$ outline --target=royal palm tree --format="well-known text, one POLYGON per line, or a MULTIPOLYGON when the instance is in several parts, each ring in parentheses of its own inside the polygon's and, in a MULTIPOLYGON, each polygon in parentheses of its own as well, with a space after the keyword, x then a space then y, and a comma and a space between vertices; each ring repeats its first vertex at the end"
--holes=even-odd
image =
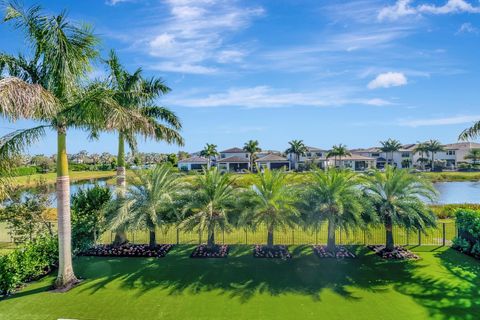
POLYGON ((204 169, 203 174, 197 176, 194 182, 195 191, 193 192, 192 197, 184 210, 191 214, 182 222, 181 227, 187 230, 192 230, 196 229, 200 232, 207 231, 207 247, 212 249, 215 245, 215 229, 218 228, 224 230, 228 229, 229 225, 228 220, 228 213, 234 206, 234 190, 232 186, 233 181, 229 174, 223 174, 215 167, 208 169, 204 169))
POLYGON ((480 133, 480 121, 477 121, 470 127, 466 129, 459 135, 458 139, 464 141, 466 141, 470 139, 474 139, 478 137, 480 133))
POLYGON ((250 170, 253 172, 255 168, 254 167, 256 158, 256 154, 261 151, 261 148, 259 146, 259 142, 256 140, 248 140, 244 145, 243 149, 244 151, 249 153, 250 155, 250 170))
POLYGON ((306 203, 307 211, 307 219, 314 224, 324 221, 328 221, 328 233, 327 248, 330 252, 336 250, 335 232, 338 227, 347 230, 357 226, 361 223, 361 217, 363 208, 357 175, 353 172, 344 170, 332 169, 325 171, 317 169, 311 173, 312 179, 307 188, 304 199, 306 203))
POLYGON ((211 158, 216 156, 219 154, 217 150, 217 145, 207 143, 203 150, 200 153, 200 155, 206 158, 207 158, 208 164, 208 169, 210 169, 211 165, 211 158))
POLYGON ((256 227, 260 225, 265 225, 267 229, 267 247, 271 248, 274 244, 274 231, 277 229, 285 229, 294 225, 295 219, 299 213, 296 207, 297 199, 294 192, 285 182, 285 173, 280 170, 273 170, 265 169, 264 171, 257 174, 258 179, 258 183, 253 185, 251 191, 243 194, 247 201, 248 205, 244 208, 244 212, 242 220, 247 224, 256 227))
MULTIPOLYGON (((116 54, 112 49, 106 62, 109 69, 109 76, 108 78, 109 86, 115 93, 114 98, 117 103, 124 108, 135 111, 142 115, 149 126, 141 124, 137 127, 130 126, 130 128, 122 127, 117 128, 118 134, 117 179, 117 197, 125 197, 126 182, 125 143, 126 141, 134 154, 137 150, 137 143, 136 138, 139 134, 145 138, 151 138, 157 141, 164 141, 170 144, 175 143, 182 146, 184 142, 178 131, 181 129, 181 123, 177 116, 169 108, 155 105, 155 99, 164 94, 169 92, 170 88, 165 85, 162 79, 158 78, 145 79, 142 74, 142 69, 138 68, 132 73, 127 72, 120 62, 116 54)), ((125 230, 116 230, 114 244, 121 244, 127 241, 125 230)), ((119 211, 118 215, 125 214, 119 211)))
POLYGON ((128 195, 124 198, 117 199, 113 209, 113 214, 109 214, 110 226, 114 229, 128 230, 128 228, 137 229, 149 229, 149 245, 153 248, 156 244, 156 228, 161 225, 168 223, 170 219, 169 210, 175 202, 175 199, 183 187, 178 175, 173 171, 172 167, 168 162, 157 166, 153 170, 145 171, 135 171, 135 178, 130 181, 128 191, 128 195), (119 216, 116 214, 119 206, 127 214, 119 216))
POLYGON ((431 171, 434 171, 435 169, 435 155, 437 152, 444 151, 444 147, 443 146, 438 140, 432 140, 434 139, 427 141, 426 144, 427 151, 431 153, 431 171))
POLYGON ((421 163, 422 166, 422 170, 425 170, 425 164, 428 160, 429 159, 425 158, 429 156, 428 148, 427 144, 423 142, 424 143, 419 142, 415 147, 413 152, 415 153, 413 154, 420 154, 420 157, 417 161, 421 163))
POLYGON ((307 149, 307 148, 303 142, 303 140, 293 140, 289 142, 288 142, 290 146, 289 147, 285 152, 288 154, 293 154, 295 163, 294 165, 295 169, 298 169, 298 162, 300 161, 300 157, 306 155, 307 149))
POLYGON ((393 153, 399 151, 402 146, 400 142, 397 140, 389 138, 388 140, 384 141, 380 141, 381 146, 380 149, 381 151, 386 153, 387 157, 387 164, 394 165, 393 158, 393 153), (389 163, 389 158, 388 156, 390 154, 390 161, 389 163))
POLYGON ((53 114, 49 113, 37 118, 43 123, 33 128, 18 130, 2 138, 0 149, 0 157, 4 158, 21 151, 44 135, 46 128, 53 128, 57 133, 57 179, 56 183, 57 195, 58 232, 59 250, 59 268, 56 284, 58 288, 67 288, 78 281, 73 272, 71 253, 70 196, 67 152, 66 147, 67 128, 73 127, 95 132, 121 125, 128 126, 141 120, 136 114, 127 112, 119 107, 112 98, 112 92, 100 84, 85 86, 81 85, 90 67, 90 60, 97 56, 96 46, 98 42, 89 26, 77 26, 68 21, 64 12, 56 16, 42 15, 40 7, 35 6, 25 10, 14 2, 7 6, 5 20, 13 22, 16 27, 24 31, 33 48, 32 61, 24 65, 24 57, 2 56, 9 61, 10 69, 21 70, 21 78, 9 78, 2 80, 0 87, 0 101, 6 101, 11 104, 10 109, 25 110, 35 106, 55 104, 57 111, 53 114))
POLYGON ((472 160, 472 163, 474 166, 478 164, 478 160, 480 159, 480 149, 476 148, 472 149, 469 152, 465 157, 465 159, 469 159, 472 160))
POLYGON ((391 166, 387 166, 384 172, 376 171, 370 175, 365 177, 365 183, 364 190, 367 197, 371 202, 379 221, 383 222, 386 232, 386 250, 391 252, 395 248, 392 229, 394 225, 411 229, 422 231, 429 227, 435 226, 435 217, 425 202, 425 200, 435 201, 437 195, 437 191, 429 181, 416 175, 410 174, 407 170, 394 168, 391 166))
MULTIPOLYGON (((346 146, 342 144, 338 144, 340 145, 334 145, 331 150, 327 153, 326 158, 328 159, 333 157, 334 159, 334 164, 336 168, 337 166, 337 160, 338 158, 341 164, 342 158, 343 157, 351 156, 351 154, 348 150, 346 146)), ((343 163, 342 166, 343 168, 343 163)))

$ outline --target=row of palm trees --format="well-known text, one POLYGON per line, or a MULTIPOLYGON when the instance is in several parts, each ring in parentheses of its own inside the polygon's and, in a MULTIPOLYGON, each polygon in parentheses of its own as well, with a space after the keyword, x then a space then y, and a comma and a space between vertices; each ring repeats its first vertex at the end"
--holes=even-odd
POLYGON ((286 183, 286 173, 278 170, 265 170, 255 175, 256 179, 252 186, 245 188, 234 188, 235 176, 220 173, 217 168, 205 169, 202 173, 197 175, 192 183, 188 183, 167 164, 162 164, 150 171, 137 172, 132 181, 128 194, 124 199, 114 200, 109 209, 108 220, 112 229, 148 229, 150 233, 150 245, 155 246, 155 231, 157 227, 175 224, 181 228, 208 233, 207 247, 215 246, 215 230, 229 231, 233 227, 256 229, 260 226, 265 226, 267 231, 266 238, 267 246, 274 246, 274 232, 298 225, 308 229, 327 221, 328 227, 328 250, 336 251, 335 232, 339 228, 347 231, 373 224, 383 224, 386 231, 386 250, 394 250, 393 225, 423 231, 427 228, 435 226, 435 217, 424 201, 436 199, 437 194, 431 183, 406 171, 388 166, 384 172, 375 171, 367 175, 359 175, 344 169, 315 170, 309 173, 311 177, 305 185, 293 186, 286 183), (127 214, 118 216, 118 207, 122 207, 127 214))
MULTIPOLYGON (((63 11, 58 15, 46 15, 39 6, 25 8, 16 2, 7 4, 5 20, 23 32, 31 50, 17 56, 0 53, 0 114, 9 121, 20 119, 33 119, 41 124, 31 128, 17 130, 0 139, 0 159, 6 160, 19 153, 45 135, 47 128, 57 131, 57 199, 59 254, 59 269, 56 286, 60 288, 68 287, 77 282, 72 266, 71 245, 70 204, 69 178, 67 152, 67 131, 71 128, 81 129, 90 133, 91 138, 96 138, 101 131, 118 132, 117 184, 120 198, 125 195, 125 142, 135 151, 137 135, 173 143, 183 144, 183 140, 178 131, 181 127, 180 121, 175 114, 166 108, 155 105, 155 99, 171 90, 158 78, 145 78, 140 68, 131 73, 122 67, 116 54, 112 50, 107 59, 102 60, 107 67, 109 74, 105 80, 88 81, 88 74, 92 61, 99 56, 98 46, 99 40, 88 25, 79 25, 71 22, 63 11), (2 79, 1 75, 9 75, 2 79)), ((122 241, 122 230, 119 230, 118 237, 122 241)))

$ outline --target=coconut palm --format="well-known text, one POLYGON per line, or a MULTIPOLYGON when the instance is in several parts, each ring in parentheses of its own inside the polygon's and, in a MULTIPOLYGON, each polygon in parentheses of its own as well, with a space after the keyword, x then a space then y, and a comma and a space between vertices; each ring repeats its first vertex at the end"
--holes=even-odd
POLYGON ((388 140, 384 141, 380 141, 381 146, 380 149, 381 151, 386 153, 387 157, 387 164, 394 165, 393 158, 393 156, 394 152, 399 151, 402 146, 400 142, 397 140, 389 138, 388 140), (388 156, 390 152, 390 160, 388 156))
POLYGON ((435 201, 437 195, 437 191, 429 181, 416 175, 410 174, 407 170, 394 168, 391 166, 387 166, 384 173, 376 171, 365 178, 364 190, 367 197, 371 202, 379 221, 383 222, 386 232, 386 250, 390 251, 394 250, 394 241, 392 229, 394 225, 411 229, 422 231, 429 227, 435 226, 435 217, 425 202, 425 200, 435 201))
MULTIPOLYGON (((42 15, 40 7, 35 6, 25 10, 14 2, 7 6, 5 21, 12 21, 16 27, 24 31, 33 48, 33 61, 25 65, 22 57, 14 58, 7 55, 11 69, 20 70, 22 78, 9 78, 2 80, 0 87, 0 101, 11 103, 10 109, 23 110, 36 106, 55 104, 56 112, 37 116, 36 112, 30 112, 43 123, 33 128, 18 130, 2 138, 0 149, 0 157, 5 158, 22 151, 43 136, 46 128, 53 128, 57 133, 57 200, 59 255, 59 270, 56 282, 56 287, 68 287, 77 282, 72 265, 71 250, 70 200, 68 165, 66 146, 67 129, 73 127, 94 132, 120 125, 128 126, 140 120, 138 116, 126 112, 118 106, 112 98, 112 92, 99 84, 85 86, 81 85, 90 67, 90 60, 98 54, 95 48, 98 41, 88 26, 77 26, 68 21, 64 12, 56 16, 42 15), (34 65, 35 69, 27 67, 34 65)), ((2 107, 4 113, 9 109, 2 107)))
POLYGON ((466 154, 465 159, 469 159, 472 160, 472 163, 474 166, 478 164, 478 160, 480 159, 480 149, 478 148, 473 148, 475 149, 471 149, 467 155, 466 154))
POLYGON ((145 171, 135 171, 135 178, 130 181, 128 191, 128 195, 124 198, 117 199, 112 211, 109 215, 110 225, 113 229, 118 229, 127 230, 127 228, 138 229, 149 229, 149 246, 153 248, 156 244, 156 228, 161 225, 168 223, 170 219, 169 214, 169 210, 175 202, 175 199, 183 187, 178 175, 173 171, 172 167, 168 162, 157 166, 153 170, 145 171), (119 206, 126 214, 124 215, 117 215, 119 206))
POLYGON ((207 143, 203 150, 200 153, 200 155, 207 158, 208 164, 208 170, 211 166, 211 158, 216 156, 219 154, 217 150, 217 145, 207 143))
POLYGON ((420 158, 417 161, 421 163, 423 171, 424 169, 425 171, 425 164, 428 160, 429 159, 425 158, 429 156, 428 147, 426 143, 420 143, 419 141, 415 147, 413 152, 416 154, 420 154, 420 158))
POLYGON ((431 153, 431 171, 434 171, 435 169, 435 155, 437 152, 444 151, 444 147, 443 146, 438 140, 433 140, 433 139, 426 142, 426 147, 427 151, 431 153))
MULTIPOLYGON (((155 105, 154 100, 158 97, 171 91, 160 78, 145 79, 140 68, 131 73, 127 72, 120 63, 119 58, 112 49, 106 62, 109 69, 109 87, 115 92, 114 99, 118 104, 124 108, 138 112, 143 117, 148 124, 148 126, 141 124, 137 127, 132 126, 128 128, 122 126, 117 128, 118 134, 117 181, 117 197, 124 197, 126 188, 125 142, 127 142, 131 150, 135 153, 137 148, 136 136, 141 135, 146 138, 152 138, 158 141, 164 141, 170 144, 175 143, 182 146, 184 142, 178 131, 181 129, 181 123, 177 116, 168 108, 155 105)), ((125 230, 116 230, 114 243, 119 244, 123 243, 127 241, 125 230)))
POLYGON ((300 156, 305 156, 308 149, 307 148, 303 142, 303 140, 293 140, 289 142, 288 142, 290 146, 289 147, 285 152, 288 154, 293 154, 294 156, 294 165, 295 169, 298 169, 298 163, 300 160, 300 156))
POLYGON ((317 169, 311 173, 312 179, 308 186, 304 196, 307 208, 307 219, 312 223, 317 224, 322 221, 328 221, 328 232, 327 249, 334 252, 336 248, 335 237, 335 232, 338 227, 347 230, 357 226, 361 223, 361 217, 363 208, 357 175, 350 171, 336 169, 332 169, 325 171, 317 169))
POLYGON ((336 168, 337 166, 337 158, 342 164, 342 157, 352 156, 351 155, 346 146, 342 144, 338 144, 340 145, 334 145, 331 150, 327 153, 326 158, 328 159, 333 157, 334 159, 334 164, 336 168))
POLYGON ((256 140, 248 140, 244 145, 243 149, 244 151, 249 153, 250 155, 250 169, 253 173, 256 158, 256 154, 262 150, 259 146, 259 142, 256 140))
POLYGON ((297 198, 292 190, 285 182, 285 173, 280 170, 273 170, 265 169, 264 171, 257 174, 258 182, 253 185, 251 191, 243 194, 244 198, 248 199, 248 204, 244 209, 244 213, 242 219, 245 223, 254 227, 262 225, 266 226, 267 230, 267 247, 273 247, 274 243, 274 231, 277 229, 286 229, 287 226, 292 227, 296 221, 295 218, 300 214, 296 207, 297 198))
POLYGON ((194 182, 194 186, 195 190, 192 195, 191 199, 187 205, 185 211, 192 213, 182 222, 181 227, 187 230, 192 230, 196 229, 200 232, 207 231, 207 247, 211 248, 215 246, 215 229, 219 228, 223 230, 228 229, 229 225, 228 220, 228 213, 233 208, 233 204, 235 199, 234 194, 234 190, 232 186, 233 181, 228 174, 223 174, 215 167, 208 169, 204 169, 202 174, 197 176, 194 182))

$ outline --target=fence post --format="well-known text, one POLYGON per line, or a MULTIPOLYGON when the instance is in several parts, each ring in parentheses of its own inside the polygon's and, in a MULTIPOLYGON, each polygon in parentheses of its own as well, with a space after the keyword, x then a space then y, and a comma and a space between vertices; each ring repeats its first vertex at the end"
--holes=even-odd
POLYGON ((443 234, 442 241, 442 245, 445 246, 446 244, 446 223, 442 223, 442 236, 443 234))
POLYGON ((292 245, 295 245, 294 231, 292 228, 292 245))
POLYGON ((247 238, 247 230, 245 230, 245 245, 249 244, 248 243, 247 238))
POLYGON ((315 228, 315 244, 318 245, 318 226, 316 223, 315 228))
POLYGON ((421 232, 419 229, 418 234, 418 245, 421 246, 421 232))
POLYGON ((178 246, 179 243, 179 229, 177 226, 176 231, 176 242, 178 246))
POLYGON ((225 244, 225 231, 226 230, 222 229, 222 243, 225 244))

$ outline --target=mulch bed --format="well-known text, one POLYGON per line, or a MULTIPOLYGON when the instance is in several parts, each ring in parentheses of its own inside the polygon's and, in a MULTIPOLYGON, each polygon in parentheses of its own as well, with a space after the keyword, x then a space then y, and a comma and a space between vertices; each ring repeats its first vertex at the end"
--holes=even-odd
POLYGON ((335 258, 339 259, 348 258, 355 258, 357 257, 354 253, 350 251, 344 246, 336 246, 336 248, 334 252, 330 251, 328 251, 327 246, 323 245, 314 245, 313 248, 314 253, 320 258, 335 258))
POLYGON ((282 245, 276 245, 272 247, 268 247, 263 245, 255 245, 253 249, 253 256, 256 258, 274 258, 286 260, 292 258, 292 256, 289 252, 287 247, 282 245))
POLYGON ((144 244, 125 244, 118 246, 108 245, 98 245, 82 253, 82 255, 87 256, 95 256, 118 257, 155 257, 162 258, 170 251, 174 244, 159 244, 152 248, 148 245, 144 244))
POLYGON ((385 259, 400 260, 420 259, 420 257, 405 248, 401 246, 395 246, 394 250, 392 251, 386 251, 384 245, 369 245, 368 248, 373 251, 378 255, 385 259))
POLYGON ((198 246, 197 246, 191 254, 190 257, 193 258, 226 258, 228 255, 229 250, 229 246, 227 245, 216 245, 210 248, 206 246, 208 245, 203 244, 198 246))

